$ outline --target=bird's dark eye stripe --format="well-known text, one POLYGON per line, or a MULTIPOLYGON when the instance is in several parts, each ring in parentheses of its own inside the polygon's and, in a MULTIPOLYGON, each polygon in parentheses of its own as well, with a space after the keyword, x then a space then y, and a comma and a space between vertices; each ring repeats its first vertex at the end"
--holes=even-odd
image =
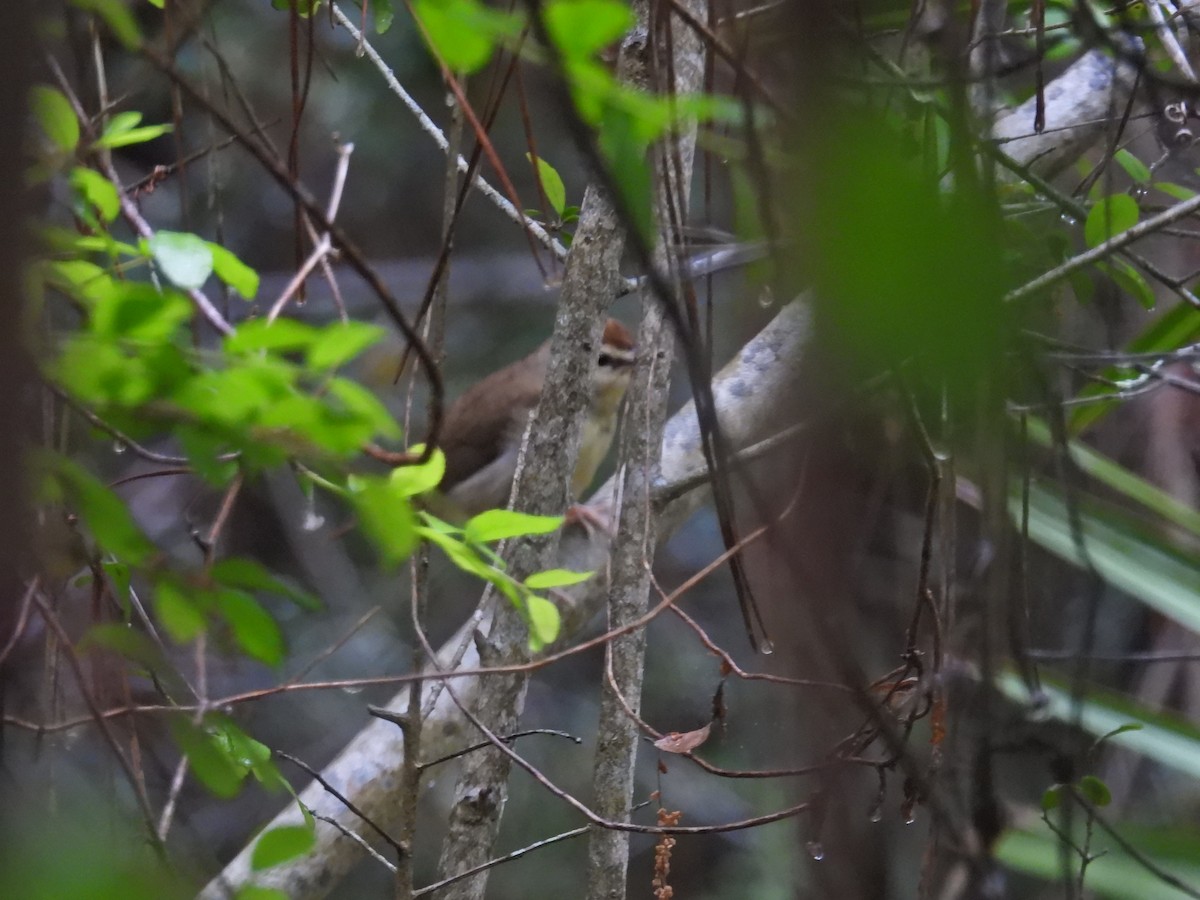
POLYGON ((608 353, 600 353, 598 362, 600 366, 612 366, 614 363, 614 357, 608 353))

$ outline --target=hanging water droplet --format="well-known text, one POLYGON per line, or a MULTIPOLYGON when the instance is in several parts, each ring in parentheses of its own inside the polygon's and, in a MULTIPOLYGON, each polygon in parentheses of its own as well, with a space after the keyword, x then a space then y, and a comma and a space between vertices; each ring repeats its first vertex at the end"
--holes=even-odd
POLYGON ((305 511, 304 519, 302 523, 302 529, 306 532, 314 532, 323 526, 325 522, 325 518, 317 513, 311 507, 305 511))
POLYGON ((363 690, 363 686, 345 686, 341 688, 343 692, 350 695, 355 695, 361 693, 363 690))
POLYGON ((912 825, 916 820, 916 816, 914 810, 910 808, 904 811, 903 820, 903 824, 908 825, 912 825))
POLYGON ((825 853, 823 846, 819 841, 811 840, 806 843, 806 849, 810 856, 815 861, 820 861, 824 859, 825 853))
POLYGON ((116 454, 122 454, 127 451, 127 446, 121 441, 118 440, 113 442, 113 452, 116 454))
POLYGON ((772 640, 764 638, 759 647, 759 652, 763 655, 769 655, 773 654, 775 649, 772 640))
POLYGON ((1069 226, 1075 226, 1079 223, 1075 218, 1066 213, 1062 213, 1060 216, 1061 221, 1065 224, 1069 226))
POLYGON ((764 286, 760 292, 758 298, 759 306, 765 309, 775 306, 775 298, 773 292, 769 286, 764 286))
POLYGON ((868 818, 871 823, 877 823, 882 822, 883 814, 881 805, 876 804, 870 811, 868 818))
POLYGON ((1143 185, 1137 185, 1132 189, 1131 194, 1132 198, 1139 203, 1147 197, 1148 193, 1148 188, 1143 185))

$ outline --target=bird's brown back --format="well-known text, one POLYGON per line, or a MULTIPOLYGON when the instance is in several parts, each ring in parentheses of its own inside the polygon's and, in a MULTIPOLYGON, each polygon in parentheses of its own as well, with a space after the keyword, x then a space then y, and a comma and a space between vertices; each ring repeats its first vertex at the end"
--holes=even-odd
POLYGON ((491 374, 473 386, 456 400, 447 411, 439 440, 446 457, 446 472, 439 487, 445 492, 489 464, 502 453, 512 431, 524 427, 527 414, 537 405, 550 351, 548 341, 531 354, 491 374))

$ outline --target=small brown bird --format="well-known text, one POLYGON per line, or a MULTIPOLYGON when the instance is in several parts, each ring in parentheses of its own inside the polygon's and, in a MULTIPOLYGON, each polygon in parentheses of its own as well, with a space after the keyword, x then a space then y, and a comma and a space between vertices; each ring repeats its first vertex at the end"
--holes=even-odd
MULTIPOLYGON (((487 509, 504 507, 508 502, 524 431, 539 400, 546 375, 551 344, 547 341, 530 355, 489 375, 458 398, 446 412, 439 440, 447 465, 440 487, 441 492, 462 515, 471 516, 487 509)), ((590 483, 613 441, 619 408, 631 378, 635 354, 635 344, 625 325, 611 318, 606 323, 597 362, 592 377, 592 400, 570 489, 576 499, 590 483)))

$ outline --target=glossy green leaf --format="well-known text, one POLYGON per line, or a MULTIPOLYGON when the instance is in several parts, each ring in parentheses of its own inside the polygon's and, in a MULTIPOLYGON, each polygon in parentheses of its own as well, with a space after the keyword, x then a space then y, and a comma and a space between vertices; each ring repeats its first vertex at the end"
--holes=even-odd
POLYGON ((557 568, 532 574, 525 581, 525 585, 532 590, 543 590, 570 586, 584 582, 593 576, 594 572, 583 572, 557 568))
POLYGON ((30 105, 41 129, 58 148, 65 153, 72 153, 79 142, 80 130, 78 120, 68 99, 60 91, 45 85, 35 85, 30 92, 30 105))
MULTIPOLYGON (((1200 631, 1200 562, 1163 546, 1161 542, 1150 539, 1126 514, 1085 499, 1080 510, 1084 551, 1100 577, 1192 631, 1200 631)), ((1029 537, 1042 547, 1075 565, 1086 565, 1073 535, 1066 505, 1058 493, 1048 486, 1031 485, 1029 508, 1029 537)), ((1020 489, 1018 485, 1010 497, 1010 512, 1019 524, 1021 515, 1020 489)))
POLYGON ((251 868, 256 871, 264 870, 307 854, 315 844, 315 830, 307 825, 286 825, 276 827, 265 832, 255 841, 251 858, 251 868))
POLYGON ((186 290, 201 288, 213 270, 213 255, 208 243, 194 234, 168 231, 158 231, 147 242, 149 251, 162 272, 172 283, 186 290))
POLYGON ((256 297, 260 282, 258 273, 239 259, 234 253, 216 243, 208 242, 208 246, 212 255, 213 273, 244 298, 250 301, 256 297))
POLYGON ((1125 194, 1115 194, 1103 198, 1094 204, 1088 214, 1084 228, 1085 240, 1089 248, 1097 246, 1117 234, 1126 230, 1136 224, 1139 218, 1139 209, 1135 199, 1125 194))
POLYGON ((524 535, 533 535, 549 533, 561 526, 563 520, 561 516, 540 516, 498 509, 485 511, 471 518, 466 524, 464 529, 467 540, 480 543, 487 543, 524 535))

